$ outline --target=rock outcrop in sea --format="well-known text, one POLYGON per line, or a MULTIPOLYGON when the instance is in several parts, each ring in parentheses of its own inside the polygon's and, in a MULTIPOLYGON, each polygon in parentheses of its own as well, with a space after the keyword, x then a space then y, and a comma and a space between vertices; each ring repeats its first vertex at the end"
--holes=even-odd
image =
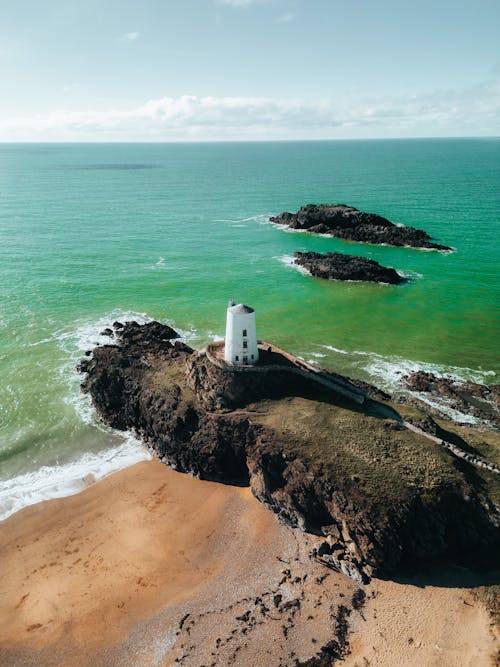
POLYGON ((209 480, 251 486, 253 494, 288 524, 324 537, 322 560, 362 581, 372 573, 390 572, 403 562, 413 562, 437 556, 498 558, 500 514, 490 495, 490 472, 473 470, 467 462, 457 461, 447 450, 404 427, 397 410, 407 408, 379 402, 367 396, 365 402, 351 402, 344 396, 273 363, 266 372, 233 372, 211 362, 205 351, 197 352, 177 339, 175 330, 155 322, 142 325, 132 322, 115 326, 111 344, 98 346, 79 365, 85 376, 81 388, 90 395, 101 420, 115 428, 134 431, 168 466, 209 480), (238 391, 240 378, 245 391, 238 391))
POLYGON ((392 284, 396 285, 405 282, 404 278, 398 274, 395 269, 382 266, 377 262, 367 258, 334 252, 328 252, 323 254, 315 252, 294 252, 294 263, 306 269, 314 276, 325 279, 352 281, 362 281, 392 284))
POLYGON ((462 413, 470 415, 489 422, 498 428, 500 427, 500 385, 496 384, 488 385, 481 384, 471 381, 460 382, 450 377, 439 377, 430 372, 416 371, 402 378, 402 384, 412 391, 429 395, 438 399, 446 401, 447 407, 462 413))
POLYGON ((380 215, 361 211, 353 207, 341 204, 310 204, 300 208, 296 213, 284 212, 270 218, 273 223, 286 226, 292 229, 326 235, 348 240, 378 244, 386 244, 396 246, 407 246, 419 248, 442 250, 451 250, 450 247, 434 242, 426 232, 412 227, 396 225, 380 215))

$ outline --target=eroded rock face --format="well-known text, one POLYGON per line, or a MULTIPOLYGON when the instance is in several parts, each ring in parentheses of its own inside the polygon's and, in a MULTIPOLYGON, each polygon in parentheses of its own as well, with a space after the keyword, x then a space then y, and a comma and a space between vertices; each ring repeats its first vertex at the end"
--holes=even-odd
MULTIPOLYGON (((390 503, 383 498, 365 493, 363 486, 324 466, 322 461, 298 451, 290 453, 282 434, 259 421, 260 402, 246 407, 235 374, 227 376, 182 342, 175 340, 176 332, 158 323, 143 325, 128 323, 123 327, 114 326, 114 344, 97 346, 90 357, 82 360, 79 370, 86 374, 81 389, 90 393, 94 406, 104 422, 118 429, 132 430, 166 463, 176 469, 210 480, 251 486, 255 496, 288 524, 319 535, 327 536, 332 547, 331 562, 361 582, 372 572, 389 572, 405 559, 418 560, 444 554, 475 551, 493 553, 498 547, 498 515, 491 503, 466 482, 462 486, 450 485, 431 490, 421 489, 417 479, 404 503, 390 503)), ((263 399, 267 388, 274 398, 302 391, 306 396, 311 388, 285 382, 287 376, 277 373, 275 378, 266 373, 260 386, 256 375, 246 375, 250 397, 263 399)), ((399 432, 394 425, 394 438, 399 432)))
POLYGON ((427 232, 411 227, 399 227, 385 218, 376 214, 360 211, 353 207, 340 204, 324 204, 318 205, 310 204, 300 208, 296 213, 284 212, 270 218, 271 222, 299 230, 328 235, 350 240, 378 244, 387 244, 395 246, 407 246, 440 250, 451 250, 448 246, 433 242, 427 232))
POLYGON ((199 402, 209 411, 220 410, 231 410, 265 398, 279 398, 284 396, 297 395, 312 396, 318 393, 317 386, 306 379, 287 371, 286 368, 273 370, 264 374, 239 372, 232 372, 215 366, 203 355, 191 355, 187 362, 186 382, 195 393, 199 402))
POLYGON ((362 281, 392 284, 396 285, 405 282, 404 278, 398 274, 395 269, 382 266, 376 261, 363 257, 348 255, 342 253, 330 252, 324 254, 313 252, 296 252, 294 263, 307 269, 312 275, 323 279, 353 281, 362 281))

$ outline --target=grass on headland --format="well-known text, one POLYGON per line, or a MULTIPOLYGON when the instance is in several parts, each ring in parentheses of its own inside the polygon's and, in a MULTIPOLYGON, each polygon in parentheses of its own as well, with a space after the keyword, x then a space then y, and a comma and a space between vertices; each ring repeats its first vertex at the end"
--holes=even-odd
POLYGON ((438 445, 402 427, 394 420, 372 416, 344 407, 304 398, 291 397, 278 400, 261 401, 253 406, 257 412, 251 420, 272 428, 278 435, 280 448, 291 455, 299 455, 311 462, 318 464, 335 480, 342 483, 345 489, 358 490, 368 499, 383 499, 394 503, 403 502, 409 499, 418 488, 421 493, 431 492, 438 487, 461 484, 463 477, 454 465, 450 454, 438 445))
MULTIPOLYGON (((409 500, 418 492, 421 496, 446 487, 465 487, 467 479, 473 479, 476 487, 488 494, 494 502, 500 500, 500 484, 497 476, 458 459, 440 445, 403 427, 397 420, 386 416, 376 416, 376 406, 368 409, 339 401, 332 402, 332 395, 323 395, 315 389, 301 397, 295 396, 261 400, 249 406, 248 416, 253 423, 259 423, 272 429, 277 434, 277 447, 286 454, 300 457, 311 464, 319 465, 324 472, 347 491, 370 502, 391 505, 409 500)), ((441 431, 439 437, 457 437, 457 444, 492 461, 498 461, 500 450, 500 435, 494 432, 462 427, 434 419, 441 431)), ((180 388, 179 399, 186 404, 196 402, 195 394, 187 385, 185 363, 179 359, 179 363, 169 362, 156 368, 147 379, 159 393, 175 384, 180 388)), ((412 405, 387 402, 379 404, 381 414, 399 413, 401 419, 411 421, 432 432, 435 425, 427 413, 412 405)))

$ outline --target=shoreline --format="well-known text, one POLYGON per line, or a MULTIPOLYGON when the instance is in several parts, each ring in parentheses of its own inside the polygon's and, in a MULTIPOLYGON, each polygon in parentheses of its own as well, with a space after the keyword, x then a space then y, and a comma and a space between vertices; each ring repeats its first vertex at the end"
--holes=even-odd
MULTIPOLYGON (((77 459, 61 465, 43 465, 33 471, 25 472, 3 480, 0 492, 0 524, 11 516, 28 507, 50 500, 67 497, 81 492, 93 484, 140 461, 150 460, 152 455, 150 451, 134 434, 114 431, 123 442, 95 453, 81 452, 77 459)), ((402 395, 413 396, 428 404, 430 408, 441 412, 448 418, 470 426, 483 428, 489 426, 479 418, 455 410, 445 403, 438 401, 436 397, 409 390, 398 384, 398 377, 419 370, 431 372, 438 377, 448 377, 463 382, 470 380, 487 384, 488 379, 495 381, 497 374, 494 370, 487 371, 476 369, 449 367, 437 364, 382 356, 372 352, 358 351, 347 351, 327 345, 319 345, 320 349, 324 349, 339 355, 371 360, 365 365, 371 381, 383 390, 393 392, 397 386, 402 395)), ((319 352, 309 352, 311 358, 303 357, 306 362, 318 365, 325 355, 319 352)), ((107 337, 101 337, 103 343, 109 342, 107 337)), ((94 408, 89 405, 89 409, 94 413, 94 408)), ((102 321, 97 329, 103 326, 102 321)), ((183 335, 179 340, 185 340, 183 335)))
MULTIPOLYGON (((173 471, 153 459, 116 472, 74 495, 28 506, 0 524, 0 556, 8 574, 0 584, 0 661, 12 667, 28 664, 102 665, 127 664, 145 665, 202 664, 264 664, 274 667, 281 660, 307 660, 333 637, 332 614, 343 605, 349 607, 358 585, 347 577, 327 569, 307 556, 315 537, 279 524, 275 515, 253 498, 250 489, 203 481, 173 471)), ((404 664, 413 667, 425 664, 488 666, 496 648, 487 613, 472 597, 469 587, 481 584, 480 577, 457 568, 432 568, 414 578, 384 581, 376 578, 365 588, 366 602, 361 610, 348 613, 350 651, 345 666, 383 659, 388 667, 404 664), (464 639, 462 627, 472 629, 464 639)))
MULTIPOLYGON (((328 359, 328 367, 337 368, 336 360, 350 358, 350 368, 344 372, 365 380, 390 393, 398 391, 428 402, 430 407, 441 411, 450 418, 455 418, 474 425, 482 424, 475 418, 453 410, 445 404, 434 401, 425 395, 405 390, 398 383, 400 377, 411 372, 420 370, 434 373, 439 377, 447 376, 465 382, 469 380, 487 384, 494 383, 498 377, 497 371, 478 368, 461 367, 435 362, 429 362, 363 350, 344 350, 329 344, 314 343, 307 350, 297 349, 297 354, 310 363, 317 364, 326 356, 333 354, 334 358, 328 359)), ((95 454, 82 451, 76 460, 64 465, 42 465, 35 469, 2 480, 0 494, 0 522, 24 508, 45 500, 64 497, 84 490, 89 484, 102 478, 115 471, 133 464, 137 460, 147 460, 148 452, 144 448, 142 457, 133 454, 129 462, 114 465, 104 457, 106 470, 101 470, 103 456, 108 450, 95 454), (67 469, 72 473, 65 477, 67 469), (33 487, 37 491, 33 499, 33 487)), ((75 407, 79 422, 93 423, 94 408, 80 390, 80 377, 74 368, 85 352, 98 342, 103 345, 109 343, 109 338, 101 332, 115 320, 122 322, 133 319, 139 322, 151 322, 153 318, 143 312, 115 309, 93 321, 83 317, 75 330, 58 329, 46 339, 33 344, 58 341, 68 357, 60 369, 69 388, 69 393, 65 400, 75 407)), ((176 326, 181 335, 180 340, 189 341, 198 335, 195 331, 181 329, 176 326)), ((222 339, 211 332, 204 332, 202 340, 214 341, 222 339)), ((132 434, 127 434, 127 440, 138 442, 132 434)), ((176 323, 166 317, 165 322, 173 327, 176 323)), ((109 449, 109 451, 125 447, 124 443, 109 449)), ((276 260, 283 261, 286 256, 275 256, 276 260)), ((303 267, 289 267, 300 271, 303 267)))
POLYGON ((71 496, 82 492, 90 486, 115 473, 134 465, 139 462, 151 460, 152 456, 146 447, 131 434, 119 435, 124 439, 122 443, 96 453, 84 452, 75 460, 62 465, 43 466, 33 471, 19 474, 4 481, 0 492, 0 523, 25 509, 47 501, 71 496))
MULTIPOLYGON (((0 584, 0 662, 6 665, 53 664, 54 659, 68 665, 114 664, 134 654, 134 664, 151 664, 152 654, 164 656, 152 664, 172 664, 166 655, 184 650, 173 641, 194 609, 204 609, 208 599, 214 614, 220 612, 226 625, 235 623, 233 608, 242 607, 243 616, 247 602, 282 579, 284 570, 302 548, 288 528, 279 525, 275 516, 254 499, 249 489, 202 481, 174 471, 154 460, 140 463, 106 477, 79 494, 30 506, 0 524, 0 555, 10 576, 0 584), (166 624, 161 639, 151 633, 161 624, 166 624)), ((352 581, 338 575, 345 591, 356 588, 352 581)), ((307 567, 323 571, 322 566, 313 563, 307 567)))

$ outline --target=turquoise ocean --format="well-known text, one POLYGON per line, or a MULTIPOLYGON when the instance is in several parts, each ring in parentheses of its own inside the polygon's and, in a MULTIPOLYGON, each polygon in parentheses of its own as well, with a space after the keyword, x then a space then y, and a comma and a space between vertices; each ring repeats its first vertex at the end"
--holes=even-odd
POLYGON ((498 382, 499 298, 500 139, 478 139, 172 144, 0 144, 0 517, 41 499, 72 493, 106 473, 148 456, 135 439, 99 426, 87 398, 81 394, 75 367, 83 352, 104 339, 98 333, 113 321, 158 319, 177 328, 190 345, 198 346, 223 335, 228 298, 248 303, 256 309, 259 336, 321 365, 394 391, 402 374, 417 368, 485 382, 498 382), (422 228, 455 251, 448 253, 370 245, 286 231, 268 223, 268 216, 309 203, 344 203, 388 217, 392 221, 422 228), (409 276, 408 284, 395 286, 320 281, 289 266, 296 250, 337 251, 370 257, 409 276))

